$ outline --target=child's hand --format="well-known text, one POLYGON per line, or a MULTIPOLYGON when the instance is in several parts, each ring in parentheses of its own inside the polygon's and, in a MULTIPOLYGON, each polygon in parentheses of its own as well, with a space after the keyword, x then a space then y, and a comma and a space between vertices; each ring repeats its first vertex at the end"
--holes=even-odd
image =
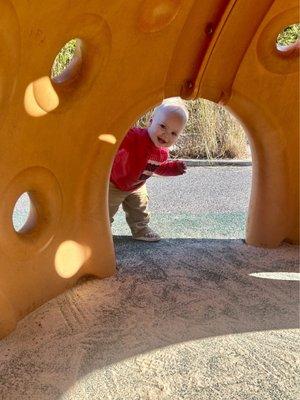
POLYGON ((184 174, 186 171, 186 165, 184 161, 180 160, 172 160, 161 164, 155 171, 158 175, 167 176, 175 176, 184 174))
POLYGON ((181 175, 185 173, 186 171, 186 165, 184 161, 178 160, 176 162, 176 166, 178 174, 179 175, 181 175))

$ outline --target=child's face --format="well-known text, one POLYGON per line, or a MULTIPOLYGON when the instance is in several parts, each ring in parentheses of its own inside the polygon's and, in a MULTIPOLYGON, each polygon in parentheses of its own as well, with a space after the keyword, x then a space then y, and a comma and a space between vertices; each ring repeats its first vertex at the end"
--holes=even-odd
POLYGON ((168 111, 163 112, 158 112, 154 115, 150 125, 148 129, 149 135, 153 143, 158 147, 169 147, 173 145, 176 141, 183 130, 185 125, 185 121, 183 117, 177 113, 168 111))

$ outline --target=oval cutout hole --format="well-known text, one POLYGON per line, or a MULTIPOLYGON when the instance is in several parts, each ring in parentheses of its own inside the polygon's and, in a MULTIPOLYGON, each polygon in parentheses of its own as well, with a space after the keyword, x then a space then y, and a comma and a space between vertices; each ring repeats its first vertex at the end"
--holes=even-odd
POLYGON ((299 45, 300 47, 300 24, 298 23, 287 26, 278 34, 276 42, 276 47, 278 51, 283 52, 294 50, 299 45))
POLYGON ((82 41, 77 38, 72 39, 65 44, 55 58, 52 66, 51 73, 51 78, 54 83, 60 84, 65 83, 69 83, 75 80, 79 75, 81 70, 82 62, 82 41))
POLYGON ((32 230, 36 225, 37 219, 37 215, 35 207, 32 201, 28 192, 24 192, 18 199, 14 207, 12 217, 12 221, 14 229, 18 234, 26 233, 32 230))

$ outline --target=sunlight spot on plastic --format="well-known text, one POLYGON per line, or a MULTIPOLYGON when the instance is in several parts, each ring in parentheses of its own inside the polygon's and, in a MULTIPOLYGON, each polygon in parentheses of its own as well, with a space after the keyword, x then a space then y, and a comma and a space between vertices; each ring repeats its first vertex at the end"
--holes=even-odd
POLYGON ((255 273, 252 273, 248 275, 258 278, 266 279, 279 280, 298 281, 300 281, 300 273, 294 272, 259 272, 255 273))
POLYGON ((27 87, 25 91, 24 100, 24 105, 26 112, 30 115, 34 117, 38 117, 43 116, 52 111, 59 105, 59 98, 51 83, 50 77, 46 76, 40 78, 35 81, 30 83, 27 87))
POLYGON ((56 252, 55 257, 55 268, 58 275, 65 279, 70 278, 76 274, 87 260, 91 257, 91 250, 88 246, 84 246, 72 240, 67 240, 60 244, 56 252))
POLYGON ((111 144, 115 144, 116 142, 116 137, 114 135, 110 134, 102 134, 97 138, 101 141, 103 141, 111 144))
POLYGON ((182 0, 145 0, 142 4, 139 15, 140 15, 138 25, 139 23, 139 29, 143 32, 147 32, 151 33, 160 31, 165 28, 174 21, 178 14, 182 5, 182 0))

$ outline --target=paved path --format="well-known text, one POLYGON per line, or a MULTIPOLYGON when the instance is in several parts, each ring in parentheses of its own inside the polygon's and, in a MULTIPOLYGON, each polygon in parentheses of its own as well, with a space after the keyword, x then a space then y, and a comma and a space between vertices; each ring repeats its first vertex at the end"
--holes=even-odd
MULTIPOLYGON (((252 167, 241 167, 193 167, 188 169, 185 175, 177 177, 164 177, 154 176, 147 183, 150 200, 150 208, 152 213, 151 226, 155 229, 165 238, 245 238, 245 226, 250 193, 252 167)), ((13 219, 16 229, 20 228, 28 212, 28 197, 26 195, 21 197, 13 219)), ((113 228, 113 233, 120 235, 130 235, 122 210, 117 214, 113 228)))
MULTIPOLYGON (((188 169, 185 175, 177 177, 163 177, 155 176, 149 180, 147 184, 150 198, 150 206, 152 213, 151 226, 159 232, 164 238, 245 238, 245 226, 251 186, 251 167, 194 167, 188 169)), ((121 235, 129 235, 131 231, 127 228, 123 212, 119 211, 113 227, 113 233, 121 235)))

